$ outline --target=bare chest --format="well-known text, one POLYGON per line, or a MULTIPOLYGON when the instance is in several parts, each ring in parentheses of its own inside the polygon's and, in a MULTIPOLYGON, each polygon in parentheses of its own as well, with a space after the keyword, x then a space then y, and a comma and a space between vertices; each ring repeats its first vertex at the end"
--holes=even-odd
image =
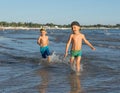
POLYGON ((42 37, 41 40, 41 42, 44 42, 42 43, 47 42, 48 38, 46 37, 42 37))
POLYGON ((76 35, 72 37, 72 41, 74 42, 78 42, 82 41, 82 37, 80 35, 76 35))

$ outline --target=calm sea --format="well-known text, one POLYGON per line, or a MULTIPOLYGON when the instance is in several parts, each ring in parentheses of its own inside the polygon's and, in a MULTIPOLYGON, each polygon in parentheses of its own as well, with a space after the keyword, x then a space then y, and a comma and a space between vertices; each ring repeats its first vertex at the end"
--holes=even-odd
POLYGON ((63 57, 65 49, 66 42, 71 32, 71 30, 48 30, 47 29, 50 42, 49 46, 52 53, 54 50, 54 54, 52 56, 53 64, 49 66, 44 66, 46 65, 41 64, 41 56, 39 51, 39 47, 36 42, 39 35, 40 34, 38 30, 8 30, 0 31, 0 93, 119 93, 120 91, 120 29, 118 30, 111 29, 107 30, 82 30, 81 32, 85 34, 86 38, 95 46, 96 50, 97 51, 92 51, 87 45, 83 43, 82 52, 82 58, 81 65, 82 63, 81 69, 82 67, 81 75, 79 76, 76 75, 67 64, 69 57, 64 60, 63 61, 63 57))

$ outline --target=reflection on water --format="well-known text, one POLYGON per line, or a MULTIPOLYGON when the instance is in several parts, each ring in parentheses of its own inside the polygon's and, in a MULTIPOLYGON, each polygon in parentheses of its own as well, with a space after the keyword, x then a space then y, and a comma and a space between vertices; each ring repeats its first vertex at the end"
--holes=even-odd
MULTIPOLYGON (((60 76, 59 75, 57 80, 56 78, 57 81, 53 80, 54 82, 54 83, 50 83, 51 77, 49 70, 48 71, 47 67, 43 67, 45 68, 40 68, 42 69, 38 70, 37 74, 38 72, 38 76, 39 74, 41 78, 40 85, 38 87, 39 93, 49 93, 50 91, 51 90, 49 90, 51 85, 53 85, 51 86, 55 88, 54 91, 57 91, 57 92, 57 93, 61 93, 62 90, 58 92, 59 91, 56 90, 55 86, 56 87, 55 85, 54 87, 55 82, 58 84, 57 87, 59 87, 61 90, 61 83, 59 81, 60 76)), ((67 79, 68 80, 63 83, 66 84, 66 82, 70 82, 68 83, 70 88, 69 92, 65 92, 67 88, 65 85, 64 89, 62 86, 62 88, 64 91, 64 93, 85 93, 82 88, 81 85, 80 78, 81 77, 75 74, 77 73, 70 73, 67 77, 67 75, 63 77, 69 78, 67 79)), ((52 79, 54 76, 53 74, 52 79)), ((52 92, 55 93, 56 93, 56 92, 52 92)), ((52 89, 51 92, 52 91, 53 91, 52 89)))
POLYGON ((69 93, 83 93, 81 86, 80 80, 80 76, 76 75, 75 73, 71 73, 69 77, 70 85, 71 89, 69 93))
POLYGON ((38 74, 39 74, 42 80, 39 86, 39 92, 42 93, 48 93, 46 92, 47 90, 48 85, 50 77, 50 76, 47 70, 43 68, 39 70, 38 69, 38 74))

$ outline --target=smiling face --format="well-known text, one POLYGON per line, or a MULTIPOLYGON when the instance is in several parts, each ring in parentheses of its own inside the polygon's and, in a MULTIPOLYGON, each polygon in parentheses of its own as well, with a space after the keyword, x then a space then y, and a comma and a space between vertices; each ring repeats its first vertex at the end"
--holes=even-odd
POLYGON ((77 34, 79 32, 80 28, 80 26, 74 25, 73 24, 72 29, 73 33, 77 34))

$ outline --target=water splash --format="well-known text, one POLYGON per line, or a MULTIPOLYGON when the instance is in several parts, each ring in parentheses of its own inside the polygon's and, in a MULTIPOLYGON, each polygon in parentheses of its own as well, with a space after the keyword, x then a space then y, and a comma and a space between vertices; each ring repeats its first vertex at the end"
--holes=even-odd
MULTIPOLYGON (((48 59, 41 59, 39 65, 41 65, 41 64, 47 67, 49 66, 53 66, 53 64, 64 64, 68 66, 75 72, 77 72, 76 63, 77 62, 73 62, 72 66, 69 61, 70 61, 70 55, 68 55, 65 59, 63 55, 64 54, 58 54, 54 51, 50 57, 51 57, 51 59, 50 63, 46 60, 48 59)), ((80 67, 80 71, 83 71, 83 67, 81 63, 80 67)))
POLYGON ((46 57, 46 59, 42 58, 40 59, 39 66, 42 62, 42 64, 47 65, 58 63, 63 63, 64 61, 62 60, 64 60, 62 55, 56 54, 55 50, 50 56, 50 64, 47 59, 46 57))
MULTIPOLYGON (((71 67, 70 68, 74 71, 77 72, 76 67, 76 62, 74 62, 71 66, 69 61, 70 60, 70 56, 68 55, 65 59, 63 55, 56 54, 56 52, 53 52, 51 56, 51 63, 62 63, 67 65, 71 67)), ((83 67, 81 63, 80 68, 80 70, 83 71, 83 67)))
POLYGON ((63 56, 61 55, 57 55, 55 51, 54 51, 51 56, 51 62, 58 63, 62 63, 63 61, 63 56))

